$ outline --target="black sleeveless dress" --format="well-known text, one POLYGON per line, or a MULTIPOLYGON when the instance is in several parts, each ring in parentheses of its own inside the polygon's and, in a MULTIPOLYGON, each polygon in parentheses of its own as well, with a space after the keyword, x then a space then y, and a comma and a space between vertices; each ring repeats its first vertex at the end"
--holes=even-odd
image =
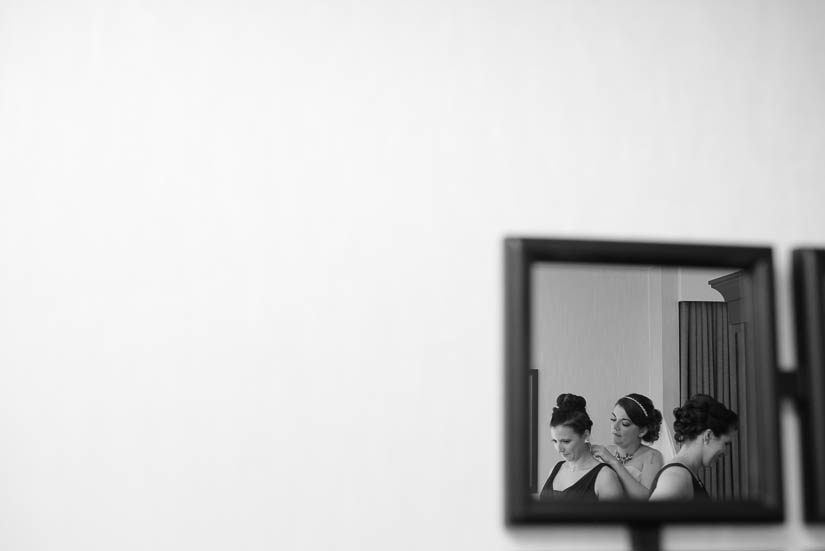
POLYGON ((701 481, 697 478, 689 468, 679 463, 672 463, 662 467, 656 475, 653 480, 650 487, 650 495, 656 489, 659 477, 667 469, 673 467, 680 467, 688 471, 691 476, 693 488, 693 500, 710 500, 710 497, 701 481))
POLYGON ((598 497, 595 492, 595 485, 596 479, 600 470, 605 467, 610 468, 607 464, 601 463, 595 466, 580 479, 575 483, 564 490, 560 491, 553 490, 553 481, 562 466, 565 462, 561 461, 556 464, 540 493, 539 498, 540 502, 546 502, 563 500, 588 501, 598 501, 598 497))

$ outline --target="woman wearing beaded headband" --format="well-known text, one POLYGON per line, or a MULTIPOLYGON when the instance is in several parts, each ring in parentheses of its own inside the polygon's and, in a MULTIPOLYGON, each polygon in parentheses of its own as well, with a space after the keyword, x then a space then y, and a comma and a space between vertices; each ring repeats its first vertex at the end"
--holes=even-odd
POLYGON ((651 400, 644 395, 633 393, 621 398, 617 401, 611 414, 610 425, 614 446, 591 445, 593 456, 610 465, 617 474, 627 495, 634 499, 644 500, 648 499, 651 484, 664 462, 662 453, 642 442, 652 443, 658 439, 662 418, 661 412, 655 408, 651 400))

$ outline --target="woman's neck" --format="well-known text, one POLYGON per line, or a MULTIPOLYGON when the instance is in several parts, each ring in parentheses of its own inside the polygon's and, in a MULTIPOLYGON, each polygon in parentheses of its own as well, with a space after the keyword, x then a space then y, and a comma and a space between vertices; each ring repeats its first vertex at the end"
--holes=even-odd
POLYGON ((696 446, 695 441, 684 444, 678 452, 674 455, 674 460, 688 467, 693 474, 697 475, 702 465, 701 452, 701 446, 696 446))
POLYGON ((597 461, 591 456, 583 454, 579 457, 575 459, 567 460, 568 466, 571 470, 576 471, 583 470, 592 467, 594 462, 597 461))
POLYGON ((618 452, 625 456, 632 455, 636 453, 642 446, 641 442, 633 443, 626 447, 616 444, 616 448, 618 452))

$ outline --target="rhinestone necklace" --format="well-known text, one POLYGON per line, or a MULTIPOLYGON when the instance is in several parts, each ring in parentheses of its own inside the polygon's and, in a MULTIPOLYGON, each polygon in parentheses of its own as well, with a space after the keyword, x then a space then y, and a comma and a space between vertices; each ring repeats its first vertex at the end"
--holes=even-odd
POLYGON ((617 450, 615 454, 616 459, 617 459, 620 464, 624 465, 628 462, 633 458, 633 454, 628 454, 624 455, 622 454, 617 450))
POLYGON ((633 459, 635 453, 639 452, 641 448, 641 445, 635 449, 633 453, 625 454, 621 453, 617 447, 615 454, 615 456, 618 461, 621 465, 625 465, 628 462, 633 459))

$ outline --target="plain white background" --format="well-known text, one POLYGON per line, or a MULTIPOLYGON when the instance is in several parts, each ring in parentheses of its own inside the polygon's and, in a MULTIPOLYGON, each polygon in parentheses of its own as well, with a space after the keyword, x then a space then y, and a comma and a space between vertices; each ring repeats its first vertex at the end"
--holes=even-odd
MULTIPOLYGON (((262 549, 625 549, 630 542, 623 528, 506 530, 502 518, 502 240, 505 234, 773 245, 776 252, 781 364, 794 365, 789 304, 789 251, 797 244, 825 245, 825 159, 825 4, 812 1, 587 2, 519 1, 170 1, 0 2, 0 548, 13 550, 262 549)), ((774 527, 674 527, 663 534, 668 549, 805 549, 825 543, 825 531, 801 523, 798 434, 792 410, 784 405, 782 434, 770 435, 785 456, 788 522, 774 527)))

